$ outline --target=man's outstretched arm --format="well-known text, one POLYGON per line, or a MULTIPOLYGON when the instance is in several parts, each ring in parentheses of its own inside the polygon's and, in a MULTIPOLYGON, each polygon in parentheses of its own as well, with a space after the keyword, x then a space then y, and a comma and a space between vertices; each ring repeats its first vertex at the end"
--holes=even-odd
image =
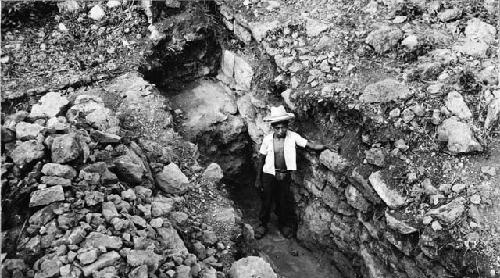
POLYGON ((322 151, 329 148, 328 146, 320 144, 316 144, 304 138, 298 134, 296 133, 292 133, 295 137, 295 141, 297 146, 304 148, 306 150, 312 150, 317 152, 322 151))
POLYGON ((266 156, 259 153, 258 155, 258 159, 256 172, 255 187, 259 189, 263 188, 262 187, 262 182, 263 164, 264 166, 266 156))
POLYGON ((310 150, 317 151, 317 152, 322 151, 329 148, 325 145, 319 144, 315 144, 309 141, 308 141, 305 147, 306 150, 310 150))

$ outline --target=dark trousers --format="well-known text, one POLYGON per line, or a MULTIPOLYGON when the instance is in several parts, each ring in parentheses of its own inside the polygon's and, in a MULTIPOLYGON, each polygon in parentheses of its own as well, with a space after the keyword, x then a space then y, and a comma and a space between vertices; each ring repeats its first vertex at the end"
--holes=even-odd
POLYGON ((275 176, 263 172, 262 181, 262 203, 259 217, 262 225, 266 225, 270 219, 270 215, 273 203, 275 204, 275 211, 278 217, 278 223, 280 228, 287 227, 294 229, 296 217, 294 212, 295 206, 293 196, 290 189, 291 177, 289 171, 283 180, 277 180, 275 176))

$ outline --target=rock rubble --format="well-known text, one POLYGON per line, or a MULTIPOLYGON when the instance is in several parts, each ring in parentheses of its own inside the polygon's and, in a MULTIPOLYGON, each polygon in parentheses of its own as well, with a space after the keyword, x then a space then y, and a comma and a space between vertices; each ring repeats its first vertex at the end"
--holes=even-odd
MULTIPOLYGON (((228 247, 234 243, 222 233, 216 233, 212 227, 205 224, 189 235, 184 227, 194 228, 192 222, 202 215, 185 214, 185 198, 197 195, 190 192, 190 181, 183 170, 173 162, 164 163, 163 171, 156 172, 156 180, 150 179, 151 167, 144 150, 135 143, 123 144, 121 139, 109 140, 120 133, 114 112, 107 108, 100 97, 93 95, 78 95, 73 102, 58 100, 71 105, 66 116, 68 127, 53 134, 44 134, 48 121, 35 124, 20 122, 15 130, 16 142, 8 156, 14 167, 29 173, 14 172, 18 179, 24 179, 32 184, 29 205, 35 212, 29 218, 24 235, 19 245, 14 248, 19 259, 8 258, 3 266, 3 274, 18 277, 25 275, 38 278, 49 277, 147 277, 154 275, 161 277, 226 277, 224 273, 232 262, 228 247), (103 130, 112 131, 107 137, 91 135, 103 130)), ((214 163, 198 174, 215 186, 222 177, 221 167, 214 163)), ((35 105, 31 110, 42 114, 47 111, 35 105)), ((237 222, 232 222, 232 227, 225 224, 225 229, 237 229, 237 222)), ((235 265, 232 269, 241 274, 243 266, 235 265)), ((53 118, 58 113, 49 112, 53 118)), ((61 117, 57 122, 65 123, 61 117)), ((266 273, 273 273, 271 268, 266 273)))

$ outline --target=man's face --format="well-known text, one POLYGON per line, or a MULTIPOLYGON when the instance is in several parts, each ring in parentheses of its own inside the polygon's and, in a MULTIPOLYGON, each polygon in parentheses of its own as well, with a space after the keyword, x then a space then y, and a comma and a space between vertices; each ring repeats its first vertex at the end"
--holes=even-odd
POLYGON ((288 129, 288 124, 285 122, 280 122, 275 124, 274 123, 273 127, 275 134, 280 138, 284 138, 288 129))

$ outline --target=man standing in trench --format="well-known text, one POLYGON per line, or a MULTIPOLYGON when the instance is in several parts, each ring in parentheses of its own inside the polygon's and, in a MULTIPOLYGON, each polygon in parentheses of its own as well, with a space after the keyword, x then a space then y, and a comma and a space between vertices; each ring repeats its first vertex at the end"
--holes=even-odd
POLYGON ((296 219, 294 211, 294 201, 290 189, 291 177, 291 173, 297 169, 296 164, 296 146, 317 151, 325 150, 327 147, 323 145, 313 144, 296 133, 292 131, 288 130, 288 121, 294 117, 294 113, 287 113, 282 105, 275 107, 271 107, 271 114, 263 120, 270 122, 274 132, 265 136, 259 151, 258 167, 255 185, 262 192, 262 203, 259 216, 260 224, 255 233, 255 237, 258 239, 262 238, 268 231, 267 225, 270 219, 270 214, 273 203, 276 205, 279 229, 284 237, 289 238, 293 236, 296 223, 296 219))

